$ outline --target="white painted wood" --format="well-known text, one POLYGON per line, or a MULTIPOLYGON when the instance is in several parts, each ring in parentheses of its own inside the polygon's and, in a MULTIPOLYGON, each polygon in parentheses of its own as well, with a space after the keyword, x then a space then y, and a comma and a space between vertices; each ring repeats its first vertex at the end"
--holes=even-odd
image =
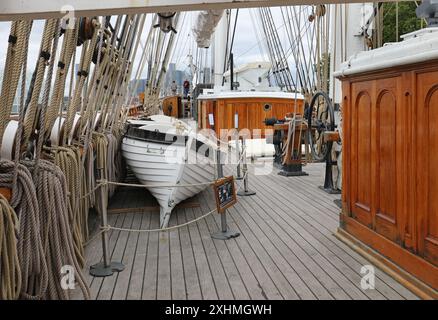
POLYGON ((260 91, 236 91, 212 92, 208 92, 199 96, 197 100, 213 100, 222 99, 245 98, 265 98, 270 99, 274 98, 285 99, 299 99, 301 100, 305 98, 301 94, 297 93, 276 92, 260 91))
MULTIPOLYGON (((166 228, 172 211, 176 205, 206 189, 209 185, 197 185, 196 184, 213 181, 215 177, 215 163, 214 152, 209 152, 208 158, 204 155, 202 150, 196 153, 196 135, 185 123, 163 116, 153 116, 150 122, 139 129, 167 133, 188 136, 188 141, 186 146, 171 144, 171 145, 139 140, 131 137, 124 137, 122 144, 122 151, 127 163, 139 181, 146 187, 157 200, 160 206, 160 222, 161 228, 166 228), (153 185, 195 185, 187 187, 157 187, 153 185)), ((206 142, 205 138, 199 136, 197 139, 206 142)))
MULTIPOLYGON (((100 1, 78 0, 42 0, 38 1, 32 0, 2 0, 0 3, 0 21, 6 21, 22 19, 39 19, 64 16, 66 11, 75 10, 76 16, 80 16, 134 14, 156 12, 181 11, 195 11, 211 9, 239 8, 260 7, 288 5, 297 5, 306 4, 310 5, 326 3, 326 0, 315 0, 311 1, 305 0, 242 0, 238 1, 232 0, 174 0, 170 1, 162 0, 112 0, 100 1)), ((358 0, 332 0, 332 3, 362 2, 358 0)))
POLYGON ((1 159, 12 160, 13 158, 14 144, 18 127, 18 122, 14 120, 10 120, 8 124, 3 135, 1 149, 0 155, 1 159))
POLYGON ((427 28, 404 36, 404 40, 397 43, 391 43, 377 49, 366 52, 357 53, 349 58, 334 75, 338 77, 389 68, 438 59, 438 28, 427 28))
POLYGON ((65 118, 63 117, 57 117, 52 128, 50 137, 51 145, 54 146, 58 146, 61 138, 61 136, 60 136, 64 126, 65 122, 65 118))

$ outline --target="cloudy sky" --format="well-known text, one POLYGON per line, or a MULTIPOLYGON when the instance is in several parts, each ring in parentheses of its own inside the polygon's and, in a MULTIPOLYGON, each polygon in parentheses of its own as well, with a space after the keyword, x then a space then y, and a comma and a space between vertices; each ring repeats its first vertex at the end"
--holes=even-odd
MULTIPOLYGON (((257 23, 253 23, 257 17, 255 9, 240 9, 235 38, 234 48, 235 64, 240 65, 250 62, 268 60, 267 56, 262 54, 263 46, 262 42, 264 38, 260 32, 255 32, 257 23)), ((178 30, 178 35, 179 39, 171 60, 177 64, 177 69, 186 70, 188 67, 188 54, 195 52, 196 47, 192 31, 192 26, 196 19, 197 12, 188 12, 181 20, 178 30)), ((30 43, 28 59, 28 74, 27 78, 30 79, 33 70, 37 61, 44 24, 43 20, 34 21, 30 38, 30 43)), ((7 47, 7 41, 10 30, 10 22, 0 22, 0 41, 4 41, 3 45, 0 45, 0 80, 2 77, 5 63, 7 47)), ((151 14, 146 21, 143 37, 144 42, 151 24, 151 14)), ((281 39, 286 39, 286 32, 279 22, 278 27, 278 32, 281 39)), ((141 51, 140 49, 134 66, 134 72, 136 69, 141 51)), ((279 10, 274 8, 273 10, 274 18, 279 16, 279 10)), ((231 14, 233 27, 236 10, 232 10, 231 14)), ((76 63, 79 63, 80 53, 79 48, 76 55, 76 63)), ((209 66, 208 61, 204 66, 209 66)), ((146 76, 146 69, 143 75, 146 76)))
MULTIPOLYGON (((254 28, 250 14, 249 9, 241 9, 239 13, 239 17, 238 21, 234 47, 234 54, 236 58, 236 64, 241 64, 250 61, 258 60, 262 59, 257 39, 254 32, 254 28)), ((33 68, 37 59, 44 23, 42 20, 36 20, 33 25, 30 41, 28 65, 29 69, 33 68)), ((0 71, 2 71, 4 66, 7 48, 7 41, 10 30, 10 22, 0 22, 0 40, 3 39, 4 44, 0 46, 0 71)), ((192 26, 192 22, 194 22, 197 12, 188 12, 183 24, 180 28, 179 33, 182 38, 189 39, 194 38, 191 32, 192 26)), ((182 56, 172 58, 176 62, 180 60, 179 67, 184 68, 184 63, 180 61, 189 53, 189 46, 185 44, 186 52, 182 52, 181 48, 176 48, 176 53, 182 56)), ((146 29, 150 20, 148 19, 145 27, 144 38, 147 34, 146 29)), ((232 18, 234 24, 235 10, 232 11, 232 18)), ((183 46, 184 41, 180 41, 179 45, 183 46)))

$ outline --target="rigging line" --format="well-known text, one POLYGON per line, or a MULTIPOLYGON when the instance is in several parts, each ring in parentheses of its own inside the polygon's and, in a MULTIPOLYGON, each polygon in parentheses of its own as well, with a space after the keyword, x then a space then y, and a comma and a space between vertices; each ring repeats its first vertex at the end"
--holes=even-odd
MULTIPOLYGON (((137 69, 135 77, 135 85, 132 87, 130 92, 125 103, 126 104, 130 101, 133 96, 137 91, 138 87, 140 83, 139 80, 144 71, 145 66, 146 66, 149 47, 150 37, 152 36, 152 32, 149 28, 148 36, 146 41, 146 45, 142 46, 142 50, 143 50, 141 59, 140 60, 137 69)), ((140 33, 138 37, 140 44, 142 44, 141 41, 141 35, 144 31, 144 27, 140 29, 140 33)), ((153 27, 153 23, 151 27, 152 29, 153 27)), ((144 91, 147 88, 143 88, 144 91)), ((145 21, 142 24, 144 25, 145 21)))
POLYGON ((120 88, 124 81, 131 48, 132 48, 133 38, 138 26, 140 15, 129 16, 129 24, 124 24, 124 30, 122 30, 122 47, 120 47, 118 58, 116 62, 117 66, 116 67, 118 71, 116 77, 112 76, 110 96, 107 96, 107 101, 105 102, 101 112, 101 120, 98 131, 102 132, 107 126, 111 124, 111 131, 113 128, 113 122, 116 112, 119 108, 115 105, 118 99, 120 88), (107 117, 108 115, 109 123, 107 121, 107 117))
MULTIPOLYGON (((299 65, 300 71, 301 74, 305 81, 305 84, 302 84, 302 90, 307 88, 308 91, 310 89, 312 85, 310 79, 309 80, 310 74, 310 69, 308 66, 302 38, 304 38, 299 35, 295 35, 295 38, 297 42, 298 51, 302 53, 297 55, 297 64, 299 65), (300 59, 302 59, 305 61, 302 63, 300 63, 300 59), (304 70, 303 66, 305 66, 307 70, 304 70)), ((301 24, 301 20, 302 14, 296 12, 295 8, 293 8, 294 12, 294 17, 295 18, 291 20, 294 20, 296 24, 296 28, 301 24), (298 18, 300 22, 298 24, 298 18)), ((313 39, 308 37, 308 46, 313 47, 313 39)), ((312 24, 313 23, 309 23, 309 28, 312 24)), ((292 16, 292 11, 291 9, 290 13, 292 16)))
MULTIPOLYGON (((228 70, 230 69, 231 61, 231 55, 233 50, 235 37, 237 24, 239 15, 239 9, 236 10, 234 25, 231 42, 228 52, 226 63, 226 69, 228 70)), ((228 44, 227 42, 226 50, 227 50, 228 44)), ((230 16, 230 20, 231 22, 231 18, 230 16)), ((228 43, 228 40, 227 41, 228 43)))
MULTIPOLYGON (((163 80, 163 75, 166 74, 169 61, 170 54, 173 49, 174 49, 175 33, 171 33, 167 46, 165 55, 163 59, 161 71, 158 82, 158 86, 160 87, 163 80)), ((177 13, 175 20, 178 22, 175 24, 178 24, 180 16, 180 13, 177 13)))
POLYGON ((267 25, 265 21, 265 14, 262 9, 259 9, 260 20, 262 21, 262 27, 266 37, 266 43, 268 47, 268 50, 272 64, 273 64, 271 68, 272 69, 272 73, 276 82, 278 86, 282 87, 282 82, 280 77, 278 73, 276 71, 278 67, 277 64, 275 54, 271 40, 270 34, 267 28, 267 25))
MULTIPOLYGON (((286 51, 285 56, 286 62, 290 56, 291 55, 286 53, 291 50, 291 54, 294 54, 295 61, 296 59, 296 45, 297 41, 296 41, 291 23, 291 19, 289 14, 288 7, 283 8, 282 6, 280 9, 282 14, 283 20, 286 27, 286 34, 291 44, 291 47, 286 51)), ((303 34, 307 31, 307 29, 303 31, 303 29, 307 26, 303 25, 302 26, 302 30, 301 27, 297 33, 300 38, 304 35, 303 34)), ((308 7, 306 6, 300 6, 299 14, 300 13, 301 13, 308 7)), ((299 75, 298 73, 299 77, 300 84, 302 83, 302 79, 303 77, 300 71, 299 75)), ((298 68, 302 67, 298 65, 297 68, 298 68)))
MULTIPOLYGON (((137 17, 137 21, 136 25, 133 29, 130 49, 126 58, 125 63, 125 67, 121 69, 125 70, 125 77, 121 80, 124 81, 120 85, 118 91, 123 91, 120 95, 116 104, 117 108, 115 113, 113 114, 111 128, 111 132, 114 128, 115 122, 120 113, 121 107, 127 104, 126 102, 122 103, 123 96, 127 96, 128 84, 130 83, 132 70, 133 70, 133 65, 132 63, 137 55, 138 50, 144 28, 144 24, 146 19, 146 14, 142 14, 137 17)), ((136 86, 138 85, 136 82, 136 86)))
MULTIPOLYGON (((256 36, 261 38, 260 39, 256 44, 255 44, 251 47, 245 51, 241 54, 240 54, 235 58, 239 58, 243 56, 249 52, 257 46, 261 46, 261 47, 260 48, 264 55, 266 55, 262 46, 260 45, 265 41, 267 37, 259 34, 260 30, 257 29, 259 28, 255 28, 256 30, 256 36)), ((281 29, 285 27, 285 23, 284 23, 277 27, 276 26, 276 31, 280 31, 281 29)), ((255 14, 251 11, 254 9, 249 9, 249 10, 252 20, 256 20, 254 16, 252 15, 255 14)), ((256 24, 256 22, 252 22, 255 24, 256 24)))
MULTIPOLYGON (((292 27, 290 24, 290 19, 288 16, 286 20, 286 18, 283 11, 283 8, 281 8, 281 11, 283 19, 286 25, 286 34, 288 35, 289 41, 291 44, 291 48, 290 46, 291 52, 294 56, 295 62, 295 66, 297 69, 301 67, 297 64, 297 57, 296 50, 297 42, 293 35, 292 34, 292 27), (287 27, 287 22, 285 21, 289 21, 289 24, 290 30, 287 27)), ((302 80, 301 73, 298 73, 298 79, 301 86, 303 86, 302 80)), ((288 59, 287 52, 286 53, 286 59, 288 59)))
POLYGON ((230 54, 232 53, 234 44, 235 37, 237 24, 239 15, 239 9, 237 9, 235 17, 235 20, 233 30, 232 38, 230 48, 229 50, 230 54))
POLYGON ((254 27, 257 42, 256 45, 258 45, 261 56, 264 57, 265 55, 262 44, 261 43, 260 37, 259 30, 254 18, 252 9, 249 9, 249 12, 252 23, 254 27))
POLYGON ((269 8, 269 18, 270 16, 269 22, 273 31, 274 37, 276 44, 277 49, 279 53, 279 58, 281 62, 282 72, 282 74, 286 82, 288 92, 289 91, 294 91, 296 86, 295 82, 291 74, 290 67, 289 69, 289 64, 286 57, 283 46, 281 43, 278 33, 275 28, 275 24, 273 18, 271 10, 269 8))
POLYGON ((267 8, 265 10, 265 17, 267 25, 271 34, 271 38, 273 42, 272 47, 274 48, 276 57, 277 72, 282 80, 283 85, 286 87, 287 91, 293 91, 295 86, 294 80, 291 75, 288 63, 285 57, 283 48, 279 39, 278 32, 276 31, 271 10, 267 8))
MULTIPOLYGON (((301 50, 302 54, 301 57, 304 58, 304 67, 302 66, 301 65, 302 70, 301 71, 303 74, 305 78, 307 87, 310 88, 312 87, 312 80, 310 79, 311 75, 314 76, 314 73, 311 67, 311 54, 309 54, 309 59, 307 59, 307 57, 306 53, 308 52, 312 52, 313 48, 313 39, 310 35, 310 31, 309 33, 307 29, 306 31, 307 39, 307 50, 306 52, 303 43, 302 38, 300 38, 301 50)), ((310 21, 308 24, 309 28, 314 25, 310 21)))
POLYGON ((308 68, 311 72, 312 78, 308 80, 311 82, 311 87, 314 87, 316 82, 316 73, 315 75, 314 69, 316 57, 315 43, 316 31, 315 24, 311 23, 312 27, 312 31, 311 35, 309 32, 308 37, 308 43, 309 55, 308 68))
MULTIPOLYGON (((227 71, 228 67, 227 65, 228 59, 228 53, 229 41, 230 33, 231 15, 231 10, 226 10, 227 17, 227 37, 225 46, 224 51, 225 49, 225 55, 224 59, 223 70, 222 74, 223 74, 227 71)), ((224 86, 225 82, 225 77, 223 77, 222 80, 222 86, 224 86)))
MULTIPOLYGON (((179 60, 187 45, 188 40, 184 42, 183 46, 178 46, 182 37, 183 34, 186 34, 182 32, 185 25, 185 22, 187 15, 188 14, 184 12, 182 22, 180 23, 181 27, 180 33, 178 35, 177 40, 175 44, 175 48, 179 47, 178 56, 177 55, 178 59, 179 60)), ((173 50, 172 57, 171 55, 170 61, 174 61, 176 50, 173 50)), ((176 63, 177 65, 177 61, 175 61, 176 63)))
POLYGON ((117 92, 117 96, 114 95, 112 108, 110 113, 112 113, 110 122, 108 126, 110 125, 110 131, 113 133, 115 124, 118 119, 122 105, 121 100, 123 96, 122 93, 125 93, 125 89, 129 81, 131 67, 131 63, 132 59, 131 54, 133 48, 134 42, 136 43, 136 51, 138 48, 138 36, 137 41, 134 41, 137 34, 140 26, 140 19, 143 20, 143 15, 136 15, 134 24, 131 27, 130 33, 127 42, 128 50, 125 50, 122 60, 123 60, 123 64, 121 68, 121 72, 117 80, 118 83, 115 92, 117 92))
MULTIPOLYGON (((299 41, 302 37, 301 30, 296 30, 299 29, 299 24, 298 24, 292 28, 292 24, 290 24, 290 29, 292 40, 296 45, 295 44, 294 53, 295 67, 297 70, 296 76, 302 89, 305 85, 304 81, 306 81, 306 79, 302 66, 299 61, 300 47, 300 41, 299 41)), ((296 20, 297 19, 296 15, 294 19, 291 18, 291 14, 287 11, 286 11, 289 24, 292 20, 296 20)))

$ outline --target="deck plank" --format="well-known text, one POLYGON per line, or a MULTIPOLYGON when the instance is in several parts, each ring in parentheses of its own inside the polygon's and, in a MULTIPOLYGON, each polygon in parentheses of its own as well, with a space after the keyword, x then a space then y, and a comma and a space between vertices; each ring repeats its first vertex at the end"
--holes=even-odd
MULTIPOLYGON (((188 227, 186 226, 179 229, 179 239, 181 247, 181 251, 184 274, 185 284, 187 296, 187 300, 198 299, 203 299, 200 281, 192 247, 191 240, 189 234, 188 227)), ((180 225, 187 222, 186 216, 184 210, 178 210, 176 217, 178 225, 180 225)))
MULTIPOLYGON (((216 251, 218 255, 218 258, 224 269, 225 275, 232 292, 234 298, 240 300, 249 300, 250 298, 249 294, 246 288, 245 283, 234 261, 230 252, 226 246, 226 242, 219 240, 213 240, 213 244, 216 251)), ((214 217, 210 217, 198 223, 199 227, 203 232, 206 236, 210 236, 218 231, 219 229, 214 222, 214 217)), ((205 206, 205 211, 212 211, 209 207, 205 206)))
MULTIPOLYGON (((348 299, 348 296, 341 287, 337 285, 323 269, 313 260, 309 254, 304 251, 288 233, 283 230, 280 223, 268 218, 262 213, 263 204, 254 199, 254 204, 248 204, 252 207, 257 205, 260 207, 257 211, 259 216, 262 220, 253 221, 262 225, 267 232, 277 233, 278 237, 271 237, 273 243, 280 251, 284 253, 288 261, 297 271, 305 283, 308 284, 315 295, 318 299, 348 299), (262 222, 265 218, 266 223, 262 222)), ((248 214, 247 218, 252 219, 248 214)))
MULTIPOLYGON (((354 272, 357 274, 350 279, 359 279, 357 283, 360 283, 360 278, 359 273, 362 266, 364 265, 365 261, 361 264, 354 260, 344 251, 339 248, 342 244, 339 240, 332 236, 332 232, 326 232, 324 238, 318 237, 322 232, 327 231, 324 218, 320 216, 317 222, 309 223, 301 222, 307 220, 304 216, 293 215, 295 220, 295 221, 302 220, 297 225, 299 234, 306 234, 301 227, 307 230, 306 238, 317 247, 324 251, 324 255, 330 258, 333 263, 338 262, 341 267, 340 271, 349 273, 354 272), (349 266, 353 271, 345 271, 349 266), (334 242, 338 242, 334 246, 334 242), (342 264, 343 261, 346 264, 342 264)), ((369 291, 370 298, 377 299, 385 298, 376 292, 382 291, 385 292, 385 296, 396 298, 401 298, 401 296, 387 286, 385 282, 382 282, 377 291, 369 291)), ((297 201, 292 205, 287 204, 275 194, 271 194, 278 202, 289 206, 290 212, 298 209, 301 212, 305 212, 309 209, 297 201)), ((266 188, 264 184, 261 188, 266 188)), ((277 209, 276 212, 281 209, 277 209)), ((317 211, 312 211, 313 213, 317 211)))
MULTIPOLYGON (((229 257, 222 257, 226 262, 230 257, 235 265, 236 270, 239 272, 242 283, 245 288, 250 299, 259 300, 268 299, 260 283, 256 278, 250 266, 243 255, 235 240, 230 241, 215 241, 218 251, 229 257)), ((215 216, 213 216, 205 220, 211 234, 220 231, 220 226, 217 222, 215 216)), ((230 278, 230 284, 232 287, 236 299, 246 299, 246 294, 242 292, 237 288, 241 285, 230 278)), ((203 195, 204 199, 204 203, 208 211, 213 210, 214 205, 203 195)), ((232 266, 228 267, 232 269, 232 266)))
MULTIPOLYGON (((148 244, 149 233, 141 233, 139 235, 135 255, 134 260, 131 271, 127 296, 127 299, 132 300, 140 300, 142 294, 144 277, 148 244)), ((140 225, 140 229, 150 229, 151 223, 151 216, 156 213, 150 212, 144 214, 140 225)))
MULTIPOLYGON (((218 295, 217 291, 206 253, 202 244, 201 238, 196 224, 192 224, 188 226, 189 232, 190 237, 192 245, 193 253, 196 263, 201 288, 204 300, 218 300, 218 295)), ((187 208, 189 209, 184 209, 187 221, 191 220, 194 216, 193 212, 193 208, 187 208)))
MULTIPOLYGON (((169 233, 170 258, 171 274, 171 279, 172 299, 177 300, 187 300, 187 293, 185 281, 184 276, 184 265, 183 261, 182 250, 180 240, 179 230, 169 233)), ((178 221, 175 214, 170 219, 169 225, 172 226, 178 225, 178 221)))
MULTIPOLYGON (((339 253, 344 261, 351 266, 356 265, 356 270, 360 270, 361 266, 368 263, 365 259, 357 253, 353 251, 346 245, 331 235, 334 233, 337 227, 335 229, 327 227, 323 216, 320 216, 320 210, 312 210, 310 215, 306 216, 298 215, 301 221, 300 224, 304 223, 312 228, 312 236, 317 238, 333 251, 339 253), (321 233, 325 237, 320 237, 321 233), (324 224, 320 222, 324 220, 324 224)), ((383 282, 379 289, 385 293, 385 296, 396 298, 416 299, 417 297, 404 287, 394 280, 388 275, 377 268, 376 273, 377 278, 383 282)), ((295 202, 292 206, 301 211, 305 212, 310 209, 304 203, 300 205, 295 202)), ((329 195, 316 189, 312 194, 316 196, 322 194, 332 198, 328 200, 339 197, 339 195, 329 195)), ((280 190, 285 192, 289 196, 287 189, 289 189, 287 184, 280 182, 279 184, 280 190)), ((293 191, 300 195, 301 190, 300 188, 295 188, 293 191)), ((284 203, 289 206, 292 205, 280 198, 279 202, 284 203)), ((334 206, 335 213, 339 214, 340 209, 334 206)), ((334 201, 328 201, 329 205, 334 201)), ((272 177, 268 177, 272 182, 272 177)), ((266 185, 264 183, 263 189, 266 185)))
MULTIPOLYGON (((128 244, 128 240, 131 235, 130 233, 121 231, 111 256, 111 261, 118 262, 123 262, 124 253, 128 244)), ((98 295, 98 300, 107 300, 112 298, 115 286, 117 281, 118 275, 116 272, 112 276, 104 278, 103 282, 98 295)), ((133 222, 134 214, 131 213, 126 215, 122 228, 132 228, 133 222)))
MULTIPOLYGON (((205 226, 205 221, 201 221, 193 225, 197 227, 204 250, 206 253, 206 255, 216 289, 217 289, 218 297, 221 300, 229 300, 234 298, 230 285, 229 281, 224 270, 223 262, 220 258, 217 251, 210 234, 205 226)), ((203 214, 199 208, 195 208, 190 211, 188 216, 189 220, 192 220, 199 216, 203 214)), ((208 212, 210 210, 204 210, 208 212)))
MULTIPOLYGON (((99 292, 104 281, 104 278, 93 277, 92 282, 90 286, 91 295, 93 299, 97 299, 99 292)), ((108 237, 109 238, 108 242, 108 246, 111 257, 115 248, 115 244, 116 244, 121 233, 120 231, 111 230, 108 237)), ((97 262, 103 261, 103 257, 102 244, 100 239, 96 241, 99 243, 97 251, 99 255, 99 259, 97 262)), ((114 221, 115 221, 114 226, 119 227, 123 225, 126 216, 121 217, 117 217, 114 221)), ((109 217, 107 221, 112 221, 113 217, 109 217)))
MULTIPOLYGON (((157 299, 157 292, 158 290, 157 285, 158 267, 159 233, 150 233, 147 244, 147 252, 145 268, 143 284, 142 293, 142 300, 153 300, 157 299)), ((159 228, 159 214, 153 214, 151 217, 151 221, 150 228, 153 229, 159 228)))
MULTIPOLYGON (((136 254, 139 236, 139 233, 128 233, 128 239, 125 250, 123 255, 122 262, 125 266, 127 272, 123 272, 115 274, 116 282, 113 291, 112 300, 122 300, 126 299, 130 282, 130 279, 132 275, 132 270, 136 254)), ((142 219, 144 215, 139 213, 135 213, 133 219, 132 224, 132 228, 136 228, 142 224, 142 219)))
MULTIPOLYGON (((109 231, 109 244, 113 261, 123 260, 127 268, 121 273, 104 279, 87 276, 93 299, 174 299, 181 300, 204 299, 208 300, 233 299, 418 299, 415 295, 376 267, 376 289, 363 291, 360 287, 360 268, 369 262, 332 235, 337 230, 339 222, 339 209, 333 202, 340 195, 329 195, 317 187, 323 182, 324 164, 309 164, 304 169, 310 176, 289 178, 278 176, 276 169, 268 175, 250 175, 250 188, 258 193, 251 197, 239 197, 237 204, 228 210, 228 228, 241 233, 240 237, 227 241, 213 240, 211 235, 220 229, 220 215, 216 213, 200 221, 170 232, 152 233, 137 233, 109 231)), ((109 215, 109 224, 136 229, 156 229, 159 225, 159 213, 150 211, 136 212, 109 215)), ((170 220, 170 226, 182 224, 214 209, 215 203, 212 190, 208 189, 192 199, 200 203, 199 207, 178 207, 173 213, 170 220)), ((90 264, 95 263, 103 257, 99 238, 86 247, 86 274, 90 264)), ((130 192, 121 189, 122 194, 112 205, 131 207, 141 200, 131 198, 130 192)), ((235 170, 227 167, 227 175, 235 170)))

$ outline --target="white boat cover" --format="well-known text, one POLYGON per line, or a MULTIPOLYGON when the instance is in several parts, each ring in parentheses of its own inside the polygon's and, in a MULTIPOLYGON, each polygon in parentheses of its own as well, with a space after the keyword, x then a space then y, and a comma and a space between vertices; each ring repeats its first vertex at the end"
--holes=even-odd
POLYGON ((224 10, 209 10, 205 11, 200 11, 197 17, 193 29, 193 33, 195 37, 197 44, 199 48, 209 48, 211 43, 211 38, 217 26, 223 15, 224 10))

